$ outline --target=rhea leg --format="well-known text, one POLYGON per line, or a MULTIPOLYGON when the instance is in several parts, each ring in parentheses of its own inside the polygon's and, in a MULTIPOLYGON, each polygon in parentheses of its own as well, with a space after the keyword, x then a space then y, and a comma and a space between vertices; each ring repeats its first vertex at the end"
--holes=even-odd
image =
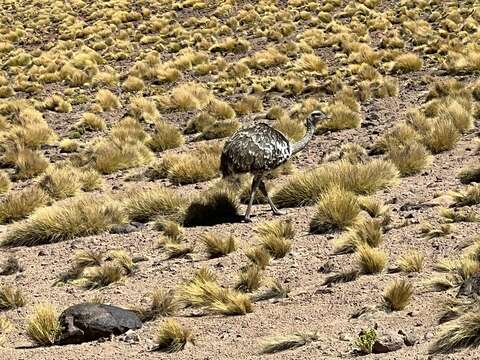
POLYGON ((250 221, 250 216, 251 210, 256 193, 258 187, 261 182, 261 176, 254 176, 252 183, 250 198, 249 202, 244 219, 246 220, 244 221, 250 221))
POLYGON ((260 190, 267 199, 268 202, 274 215, 283 215, 286 213, 285 212, 278 209, 273 202, 269 195, 264 182, 265 181, 261 180, 259 186, 260 190))

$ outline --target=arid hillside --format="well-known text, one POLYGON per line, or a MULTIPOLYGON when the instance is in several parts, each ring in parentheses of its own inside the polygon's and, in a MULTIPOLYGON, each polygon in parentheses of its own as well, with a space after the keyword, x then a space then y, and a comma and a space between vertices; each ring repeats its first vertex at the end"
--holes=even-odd
MULTIPOLYGON (((0 360, 31 359, 348 359, 477 359, 480 340, 480 7, 479 1, 405 0, 306 1, 302 0, 217 1, 213 0, 1 0, 0 5, 0 360), (257 189, 250 222, 244 221, 253 178, 251 172, 222 177, 220 169, 223 145, 237 130, 261 123, 292 149, 315 132, 304 149, 277 168, 264 168, 265 189, 257 189), (86 336, 88 327, 77 334, 62 314, 69 306, 83 303, 121 306, 142 326, 66 345, 66 336, 86 336), (274 216, 265 191, 284 214, 274 216), (314 116, 323 118, 311 129, 314 116)), ((280 143, 269 143, 256 133, 264 153, 238 145, 230 161, 267 156, 278 161, 280 143)))

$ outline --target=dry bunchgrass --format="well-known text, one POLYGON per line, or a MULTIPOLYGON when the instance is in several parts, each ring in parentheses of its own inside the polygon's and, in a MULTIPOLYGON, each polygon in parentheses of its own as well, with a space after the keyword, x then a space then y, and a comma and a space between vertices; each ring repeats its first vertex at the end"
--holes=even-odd
POLYGON ((82 272, 80 278, 74 281, 74 283, 90 289, 92 289, 104 287, 121 280, 123 275, 122 267, 117 264, 105 263, 98 266, 86 267, 82 272))
POLYGON ((328 276, 324 281, 322 285, 325 286, 329 286, 333 284, 340 283, 344 283, 354 281, 360 276, 360 272, 356 269, 352 270, 342 272, 328 276))
POLYGON ((274 234, 267 235, 261 236, 259 238, 261 246, 274 258, 277 259, 285 257, 290 251, 293 243, 291 239, 286 238, 282 236, 278 236, 274 234))
POLYGON ((290 139, 294 141, 298 141, 304 136, 305 132, 305 127, 303 123, 297 120, 289 118, 288 116, 281 116, 272 126, 290 139))
POLYGON ((101 107, 102 111, 108 111, 114 109, 119 108, 121 104, 117 96, 110 91, 108 90, 99 90, 96 96, 96 100, 97 104, 101 107))
POLYGON ((196 307, 200 307, 212 312, 227 315, 243 315, 252 311, 251 303, 248 296, 233 289, 222 287, 217 283, 215 274, 206 268, 201 268, 191 280, 180 286, 179 293, 179 297, 183 303, 196 307))
POLYGON ((298 206, 313 205, 326 190, 332 185, 336 185, 346 190, 359 194, 368 194, 396 183, 398 178, 399 173, 393 163, 382 160, 373 160, 365 164, 352 164, 346 161, 342 161, 323 165, 313 170, 295 175, 275 192, 273 196, 273 200, 276 205, 282 207, 293 207, 298 206))
POLYGON ((420 70, 422 68, 423 62, 416 54, 412 53, 405 53, 407 54, 402 54, 395 58, 393 66, 393 71, 404 73, 416 71, 420 70))
POLYGON ((3 316, 1 317, 0 318, 0 347, 3 347, 5 343, 7 334, 14 330, 14 326, 12 322, 5 317, 3 316))
POLYGON ((147 309, 141 310, 141 314, 144 321, 149 320, 153 320, 161 316, 172 316, 179 309, 179 305, 173 290, 167 291, 161 289, 157 289, 151 293, 151 303, 147 309))
POLYGON ((79 121, 76 126, 79 128, 84 129, 88 131, 101 131, 106 129, 106 124, 104 119, 93 113, 88 112, 84 113, 79 121))
POLYGON ((357 258, 357 262, 362 273, 367 274, 374 274, 382 272, 386 265, 387 261, 387 255, 381 250, 370 247, 368 244, 361 244, 357 246, 356 250, 357 258))
POLYGON ((183 350, 188 343, 194 344, 194 340, 190 330, 186 329, 182 326, 174 319, 166 319, 158 329, 156 333, 154 341, 155 345, 154 350, 159 351, 170 353, 177 352, 183 350))
POLYGON ((429 238, 430 239, 438 237, 446 236, 452 232, 454 228, 452 224, 440 224, 437 226, 435 226, 427 222, 423 222, 420 227, 420 231, 425 238, 429 238))
POLYGON ((292 220, 288 219, 285 221, 277 220, 267 221, 269 222, 264 222, 256 226, 254 230, 260 237, 268 236, 272 236, 283 237, 287 239, 292 239, 295 235, 295 231, 293 227, 292 220))
POLYGON ((171 182, 175 184, 181 184, 181 185, 211 180, 219 175, 220 159, 220 154, 221 148, 217 144, 213 145, 199 146, 192 151, 187 153, 165 157, 163 161, 164 171, 171 182))
POLYGON ((323 233, 337 229, 343 229, 352 225, 359 215, 360 211, 356 197, 352 192, 346 191, 342 188, 333 186, 320 196, 316 206, 316 211, 310 223, 310 231, 314 233, 323 233))
POLYGON ((151 188, 142 190, 136 189, 131 191, 124 201, 124 208, 130 220, 145 222, 160 216, 175 217, 184 209, 187 204, 187 199, 175 191, 166 187, 158 185, 151 188))
POLYGON ((459 348, 469 347, 476 348, 480 343, 479 330, 480 332, 480 316, 477 309, 468 312, 453 320, 448 322, 441 326, 440 330, 433 344, 430 348, 430 352, 435 354, 438 353, 447 353, 455 350, 459 348))
POLYGON ((407 273, 415 272, 419 272, 422 270, 425 258, 425 255, 415 250, 413 250, 401 256, 397 259, 397 264, 400 270, 407 273))
POLYGON ((431 126, 429 130, 425 135, 423 139, 425 144, 429 150, 436 154, 444 151, 451 150, 459 140, 460 134, 454 123, 450 119, 443 117, 439 117, 432 119, 431 126))
POLYGON ((464 222, 480 222, 480 215, 473 210, 462 210, 455 208, 440 208, 439 214, 445 222, 449 223, 464 222))
POLYGON ((5 198, 0 203, 0 223, 11 223, 25 218, 35 211, 38 208, 47 205, 50 200, 49 196, 41 189, 36 186, 31 186, 19 191, 12 191, 6 194, 5 198))
POLYGON ((10 189, 11 185, 11 182, 9 177, 7 173, 3 171, 0 171, 0 194, 2 194, 6 192, 10 189))
POLYGON ((174 221, 166 218, 160 217, 155 222, 155 229, 163 232, 163 235, 170 238, 175 241, 180 242, 185 238, 184 229, 181 225, 174 221))
POLYGON ((250 261, 261 269, 263 270, 269 265, 271 258, 271 256, 269 252, 264 247, 260 246, 255 246, 250 248, 245 251, 245 254, 250 261))
POLYGON ((22 307, 26 304, 26 300, 24 295, 22 291, 14 286, 4 285, 0 287, 0 310, 7 310, 22 307))
POLYGON ((384 222, 390 218, 390 207, 383 202, 382 200, 367 196, 361 196, 357 198, 359 207, 368 214, 371 218, 383 218, 384 222))
POLYGON ((380 221, 376 219, 362 219, 349 228, 347 232, 342 235, 334 241, 334 254, 342 254, 352 252, 355 250, 358 244, 367 244, 372 247, 377 247, 383 243, 383 236, 382 225, 380 221))
POLYGON ((279 352, 298 348, 306 345, 314 341, 320 340, 317 333, 309 333, 298 332, 283 336, 277 336, 269 337, 263 340, 260 344, 260 354, 270 354, 279 352))
POLYGON ((402 176, 410 176, 419 173, 431 164, 433 158, 423 144, 413 141, 411 141, 403 145, 394 145, 388 147, 388 157, 396 166, 402 176))
POLYGON ((336 131, 345 129, 356 128, 360 127, 362 121, 362 117, 358 112, 353 110, 348 106, 342 102, 337 101, 330 105, 329 106, 328 111, 329 117, 327 120, 320 123, 317 128, 317 132, 323 132, 327 130, 336 131))
POLYGON ((81 170, 79 176, 79 180, 81 184, 81 190, 86 192, 90 192, 101 189, 104 183, 102 176, 93 168, 85 168, 81 170))
POLYGON ((15 166, 15 178, 20 180, 24 180, 28 179, 33 178, 43 173, 47 168, 49 164, 48 159, 43 156, 40 152, 32 150, 26 148, 22 148, 16 153, 14 162, 15 166))
POLYGON ((58 338, 62 330, 59 320, 58 314, 52 305, 48 304, 41 304, 36 306, 34 310, 35 312, 28 318, 26 332, 29 338, 39 345, 44 346, 48 346, 53 345, 58 338))
POLYGON ((82 186, 81 180, 80 178, 81 174, 79 170, 70 166, 55 166, 48 169, 40 180, 39 185, 50 197, 59 200, 74 196, 78 193, 82 186))
POLYGON ((92 146, 92 166, 98 171, 103 174, 109 174, 119 170, 131 168, 150 163, 153 159, 153 155, 149 148, 142 142, 132 138, 122 139, 110 139, 101 139, 92 146))
POLYGON ((208 232, 201 235, 200 238, 201 242, 205 245, 206 251, 209 257, 212 258, 224 256, 236 250, 237 246, 236 241, 233 235, 225 236, 227 235, 212 232, 208 232))
POLYGON ((251 292, 256 290, 260 287, 262 283, 263 273, 262 269, 258 266, 252 264, 243 269, 238 276, 238 280, 235 286, 236 289, 245 292, 251 292))
POLYGON ((148 142, 148 146, 155 152, 176 148, 184 144, 185 141, 180 131, 174 126, 164 121, 155 121, 155 132, 151 136, 148 142))
POLYGON ((389 285, 386 289, 383 297, 384 297, 385 304, 390 311, 396 311, 403 310, 410 302, 413 292, 413 288, 412 284, 405 280, 396 280, 389 285))
POLYGON ((24 221, 13 224, 8 230, 0 246, 30 246, 57 242, 66 240, 81 236, 85 236, 97 234, 107 231, 115 224, 122 223, 126 220, 123 210, 118 203, 107 197, 82 196, 82 197, 64 200, 49 207, 41 208, 24 221))
POLYGON ((221 120, 213 123, 207 126, 203 129, 199 139, 210 140, 223 138, 228 137, 232 135, 240 128, 241 124, 238 120, 221 120))
MULTIPOLYGON (((480 166, 478 165, 473 165, 472 163, 472 165, 461 170, 457 177, 458 177, 461 183, 465 184, 469 184, 473 182, 478 183, 480 183, 480 166)), ((0 183, 1 183, 1 179, 0 178, 0 183)))
POLYGON ((455 192, 450 192, 450 196, 451 196, 454 202, 454 206, 461 207, 466 206, 470 206, 480 204, 480 184, 473 184, 463 190, 455 192))
POLYGON ((207 226, 221 223, 238 221, 239 217, 239 202, 236 194, 232 189, 225 185, 221 184, 205 191, 192 200, 185 211, 185 215, 183 221, 184 226, 207 226))

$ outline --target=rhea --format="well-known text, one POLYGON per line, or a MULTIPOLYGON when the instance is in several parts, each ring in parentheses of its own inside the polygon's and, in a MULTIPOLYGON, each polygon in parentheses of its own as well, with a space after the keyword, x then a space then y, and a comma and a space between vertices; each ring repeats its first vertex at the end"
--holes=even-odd
POLYGON ((267 191, 263 178, 266 173, 282 165, 294 155, 303 150, 311 140, 315 131, 316 124, 327 117, 320 111, 313 111, 306 117, 306 132, 302 139, 297 142, 291 143, 286 136, 266 123, 260 122, 248 127, 240 129, 229 138, 225 143, 221 156, 221 162, 220 167, 223 177, 228 177, 237 174, 251 173, 253 177, 249 202, 245 215, 245 221, 250 221, 251 209, 257 189, 266 197, 272 211, 276 215, 284 214, 274 204, 267 191))

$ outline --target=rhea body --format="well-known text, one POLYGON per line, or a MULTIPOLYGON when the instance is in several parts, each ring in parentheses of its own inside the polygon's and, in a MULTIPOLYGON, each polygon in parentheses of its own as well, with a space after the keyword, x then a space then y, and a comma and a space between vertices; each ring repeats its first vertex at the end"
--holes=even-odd
POLYGON ((275 206, 268 193, 263 179, 264 174, 280 166, 286 162, 294 155, 304 149, 312 138, 315 131, 315 127, 318 122, 326 117, 321 111, 314 111, 306 118, 306 132, 303 138, 297 142, 291 143, 286 136, 266 123, 260 122, 248 127, 240 129, 229 138, 225 143, 221 156, 221 162, 220 167, 223 177, 227 177, 232 175, 250 173, 253 175, 250 197, 245 216, 245 221, 250 221, 251 208, 258 188, 266 198, 274 214, 277 215, 284 214, 275 206))

